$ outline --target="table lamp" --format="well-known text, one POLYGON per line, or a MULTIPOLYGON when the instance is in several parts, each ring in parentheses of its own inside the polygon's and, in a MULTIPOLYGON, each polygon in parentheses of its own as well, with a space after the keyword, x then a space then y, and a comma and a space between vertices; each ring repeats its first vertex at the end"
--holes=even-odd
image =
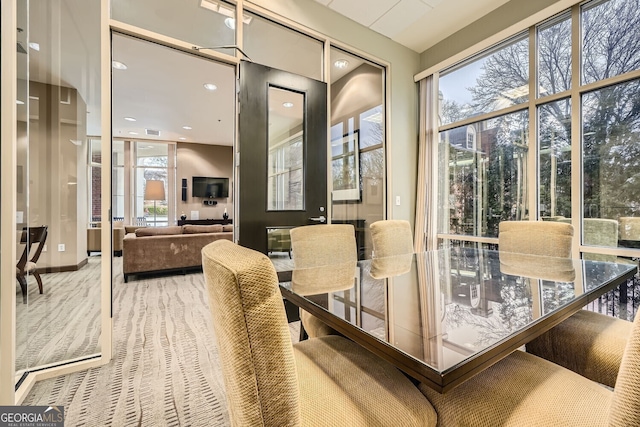
POLYGON ((159 199, 161 201, 165 200, 165 194, 164 181, 158 180, 147 180, 146 182, 144 194, 144 200, 154 200, 154 226, 158 226, 156 221, 157 215, 156 203, 159 199))

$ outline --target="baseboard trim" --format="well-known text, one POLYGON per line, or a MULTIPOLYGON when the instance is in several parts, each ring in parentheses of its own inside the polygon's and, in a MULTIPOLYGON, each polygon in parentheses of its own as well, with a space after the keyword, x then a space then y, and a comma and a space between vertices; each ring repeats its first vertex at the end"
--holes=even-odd
POLYGON ((88 263, 88 259, 86 258, 80 262, 76 265, 51 266, 49 267, 37 268, 37 272, 41 274, 50 273, 66 272, 73 271, 77 271, 88 263))

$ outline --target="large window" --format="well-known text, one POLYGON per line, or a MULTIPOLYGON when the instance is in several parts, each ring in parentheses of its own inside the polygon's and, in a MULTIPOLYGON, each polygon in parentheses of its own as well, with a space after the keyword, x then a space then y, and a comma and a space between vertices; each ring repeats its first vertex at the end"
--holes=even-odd
POLYGON ((133 208, 135 213, 135 217, 138 222, 143 221, 147 224, 157 226, 164 226, 175 223, 175 186, 169 186, 170 179, 174 183, 176 179, 171 179, 171 174, 175 175, 175 162, 169 160, 175 159, 175 144, 148 142, 135 142, 135 163, 134 178, 135 198, 133 208), (149 191, 151 181, 161 182, 165 191, 149 191))
POLYGON ((446 162, 447 175, 441 175, 441 194, 449 194, 442 202, 446 203, 442 218, 441 230, 447 233, 492 237, 497 237, 499 221, 524 219, 527 215, 526 181, 527 177, 527 153, 528 115, 526 110, 440 132, 440 141, 441 163, 446 162))
POLYGON ((528 71, 529 63, 528 40, 521 35, 514 39, 486 52, 478 57, 471 60, 442 74, 440 79, 441 109, 441 118, 442 124, 448 124, 481 114, 500 110, 510 106, 524 103, 529 99, 528 86, 529 75, 528 71), (509 72, 504 72, 505 64, 508 64, 509 72))
POLYGON ((640 248, 640 108, 640 9, 633 0, 608 0, 581 4, 455 66, 440 73, 438 109, 439 113, 439 198, 438 231, 442 240, 449 239, 496 242, 499 221, 529 219, 571 222, 579 227, 576 231, 582 251, 627 256, 633 255, 627 248, 640 248), (535 46, 536 52, 528 52, 529 46, 535 46))
MULTIPOLYGON (((175 182, 176 166, 176 150, 175 143, 145 141, 139 142, 124 140, 113 140, 112 145, 112 215, 114 221, 121 221, 126 224, 147 225, 167 225, 174 224, 176 219, 176 186, 175 182), (147 181, 162 181, 165 193, 162 197, 145 194, 147 181), (125 197, 129 193, 132 197, 125 197), (149 199, 144 197, 154 197, 149 199)), ((89 190, 89 221, 100 222, 100 207, 102 202, 101 183, 101 174, 100 139, 90 139, 89 175, 91 183, 89 190)))

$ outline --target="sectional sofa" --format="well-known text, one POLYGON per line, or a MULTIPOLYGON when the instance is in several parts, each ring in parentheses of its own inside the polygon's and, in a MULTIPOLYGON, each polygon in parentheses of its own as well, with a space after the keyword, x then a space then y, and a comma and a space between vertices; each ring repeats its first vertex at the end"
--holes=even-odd
POLYGON ((184 225, 182 226, 154 227, 139 228, 132 232, 125 235, 123 241, 123 270, 125 284, 131 276, 143 273, 166 271, 179 271, 184 273, 188 269, 201 268, 201 249, 208 244, 216 240, 222 239, 233 240, 233 225, 184 225))

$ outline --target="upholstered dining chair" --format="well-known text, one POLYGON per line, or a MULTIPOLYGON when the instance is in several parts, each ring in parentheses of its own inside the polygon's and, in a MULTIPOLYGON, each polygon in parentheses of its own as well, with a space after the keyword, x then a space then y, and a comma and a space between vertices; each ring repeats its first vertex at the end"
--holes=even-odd
POLYGON ((571 243, 574 230, 571 224, 558 222, 544 221, 504 221, 499 223, 499 250, 502 252, 510 252, 553 257, 570 257, 571 253, 571 243))
POLYGON ((322 337, 292 345, 276 272, 269 258, 263 254, 227 241, 215 241, 202 249, 203 268, 225 387, 230 419, 232 426, 392 426, 432 426, 436 424, 435 412, 430 404, 413 384, 393 366, 343 337, 334 335, 322 337))
MULTIPOLYGON (((631 328, 631 322, 585 310, 581 310, 546 333, 527 344, 527 352, 537 355, 610 387, 614 387, 624 350, 631 328)), ((609 247, 618 246, 618 224, 617 220, 598 218, 585 218, 583 222, 584 230, 584 244, 609 247)), ((584 253, 583 258, 597 261, 620 262, 629 262, 623 258, 613 255, 584 253)))
POLYGON ((38 227, 24 227, 21 236, 20 243, 25 245, 22 255, 16 266, 16 278, 21 288, 23 299, 23 303, 27 303, 27 274, 33 275, 37 282, 40 294, 43 294, 43 285, 41 277, 37 269, 37 262, 43 250, 47 235, 47 226, 42 226, 38 227), (32 252, 32 245, 37 244, 36 250, 32 252))
POLYGON ((412 233, 410 223, 405 220, 382 220, 371 223, 370 227, 374 258, 378 258, 408 254, 414 253, 412 233))
POLYGON ((418 386, 436 409, 439 426, 583 426, 640 427, 640 312, 637 313, 626 346, 613 392, 601 385, 549 361, 518 350, 499 362, 446 393, 440 394, 422 384, 418 386))
POLYGON ((580 310, 569 318, 527 344, 526 351, 569 369, 587 378, 611 387, 615 386, 624 351, 631 333, 632 322, 585 310, 580 310))
MULTIPOLYGON (((350 224, 325 224, 296 227, 290 230, 291 245, 295 269, 306 269, 331 265, 337 263, 357 262, 357 251, 354 226, 350 224)), ((306 335, 311 338, 338 333, 311 314, 301 309, 300 313, 301 325, 301 339, 306 335)), ((331 282, 332 278, 329 275, 326 280, 331 282)))

